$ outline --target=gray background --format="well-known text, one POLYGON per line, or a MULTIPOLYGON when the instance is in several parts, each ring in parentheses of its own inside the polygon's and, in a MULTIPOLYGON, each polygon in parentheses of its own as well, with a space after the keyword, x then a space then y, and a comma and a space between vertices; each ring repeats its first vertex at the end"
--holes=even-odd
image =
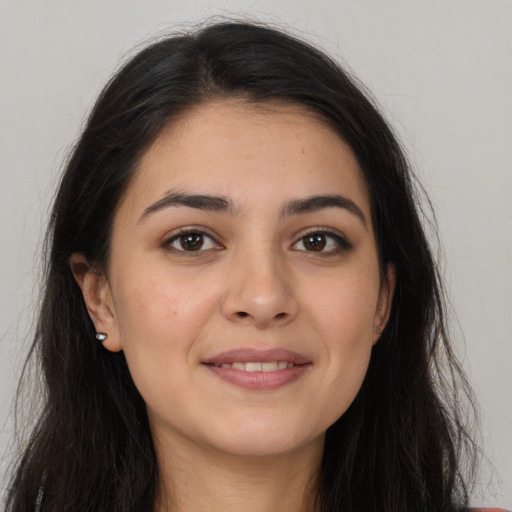
POLYGON ((13 442, 12 400, 27 348, 40 273, 38 259, 44 225, 62 161, 77 134, 94 99, 114 68, 146 40, 185 23, 216 15, 270 21, 289 28, 327 50, 354 71, 373 92, 402 139, 433 200, 441 230, 444 270, 458 320, 453 323, 457 348, 480 402, 485 450, 489 460, 483 465, 473 503, 512 507, 512 153, 512 4, 510 0, 227 0, 214 3, 196 0, 90 0, 86 2, 0 0, 0 144, 0 230, 0 482, 6 470, 13 442))

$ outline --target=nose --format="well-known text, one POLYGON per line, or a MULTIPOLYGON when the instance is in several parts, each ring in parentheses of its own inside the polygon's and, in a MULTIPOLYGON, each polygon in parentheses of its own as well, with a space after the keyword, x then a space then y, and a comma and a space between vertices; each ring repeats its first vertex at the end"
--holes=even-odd
POLYGON ((225 317, 230 321, 253 326, 262 329, 273 326, 285 325, 291 322, 296 316, 299 308, 297 300, 293 291, 292 274, 279 257, 270 253, 259 252, 260 254, 242 255, 236 263, 230 270, 226 282, 227 287, 222 303, 222 310, 225 317))

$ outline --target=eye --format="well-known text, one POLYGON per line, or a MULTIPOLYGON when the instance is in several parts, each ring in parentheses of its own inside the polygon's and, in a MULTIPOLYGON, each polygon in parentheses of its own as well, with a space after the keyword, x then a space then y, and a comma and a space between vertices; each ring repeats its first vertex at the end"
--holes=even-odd
POLYGON ((299 239, 292 247, 293 250, 323 253, 336 253, 351 248, 351 245, 343 236, 332 233, 321 231, 314 231, 316 232, 311 232, 299 239))
POLYGON ((219 249, 220 247, 210 235, 197 231, 184 231, 165 241, 165 246, 169 249, 181 252, 197 252, 212 249, 219 249))

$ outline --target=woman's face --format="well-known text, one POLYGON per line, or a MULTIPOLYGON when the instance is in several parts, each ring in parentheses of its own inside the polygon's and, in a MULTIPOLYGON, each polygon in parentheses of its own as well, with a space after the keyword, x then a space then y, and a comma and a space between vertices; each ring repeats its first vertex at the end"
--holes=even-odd
POLYGON ((108 332, 107 349, 124 351, 134 382, 145 401, 153 434, 174 443, 184 442, 236 455, 258 455, 282 453, 322 441, 325 430, 346 411, 359 390, 368 366, 371 350, 387 320, 393 286, 393 275, 380 276, 367 187, 352 152, 331 129, 298 107, 271 106, 256 108, 245 103, 218 101, 197 108, 166 129, 144 155, 115 215, 108 278, 92 286, 96 299, 87 301, 97 330, 108 332))

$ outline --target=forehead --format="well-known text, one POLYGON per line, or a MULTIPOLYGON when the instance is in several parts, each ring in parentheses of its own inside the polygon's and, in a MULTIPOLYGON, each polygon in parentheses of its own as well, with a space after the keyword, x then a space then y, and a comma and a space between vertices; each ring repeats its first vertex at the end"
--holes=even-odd
POLYGON ((368 214, 370 206, 366 184, 352 151, 328 124, 301 106, 291 105, 263 104, 255 105, 241 100, 212 102, 196 107, 168 125, 141 158, 134 178, 120 204, 138 210, 144 209, 148 203, 159 199, 171 190, 184 190, 199 193, 213 193, 229 197, 242 208, 258 205, 278 208, 284 200, 302 197, 306 195, 337 193, 349 194, 368 214))

